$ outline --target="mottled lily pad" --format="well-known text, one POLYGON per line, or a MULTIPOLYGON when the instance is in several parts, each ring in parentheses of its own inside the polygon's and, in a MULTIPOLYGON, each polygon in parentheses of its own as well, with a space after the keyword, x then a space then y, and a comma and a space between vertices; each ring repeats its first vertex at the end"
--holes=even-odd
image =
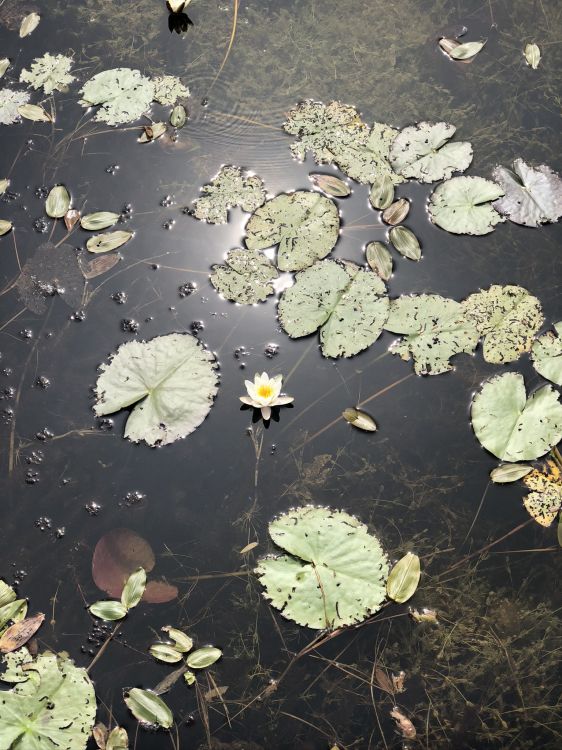
POLYGON ((524 484, 532 491, 524 497, 523 503, 530 515, 541 525, 547 527, 551 525, 560 511, 562 504, 562 480, 560 470, 555 462, 547 459, 544 470, 535 469, 526 475, 523 480, 524 484))
POLYGON ((61 54, 53 55, 47 53, 41 57, 35 58, 31 66, 30 70, 25 69, 21 70, 20 81, 25 82, 35 89, 42 88, 45 94, 51 94, 54 90, 63 91, 76 77, 70 74, 70 69, 73 63, 72 58, 61 54))
POLYGON ((39 314, 44 312, 50 299, 58 296, 69 306, 75 310, 80 306, 85 283, 76 253, 70 245, 64 244, 57 247, 53 243, 48 242, 39 246, 30 260, 26 262, 16 283, 17 289, 21 300, 30 311, 39 314))
POLYGON ((252 212, 265 202, 266 194, 262 180, 258 176, 249 174, 237 166, 224 166, 212 180, 210 184, 204 185, 201 190, 202 196, 194 201, 193 214, 197 219, 215 224, 226 223, 228 219, 228 209, 239 205, 244 211, 252 212))
POLYGON ((131 122, 140 118, 149 108, 154 96, 154 84, 137 70, 126 68, 115 68, 96 74, 85 84, 80 93, 82 97, 80 103, 85 107, 100 105, 94 120, 106 122, 111 125, 116 125, 131 122))
POLYGON ((562 386, 562 320, 554 325, 555 332, 549 331, 536 339, 532 346, 532 358, 534 366, 538 373, 544 377, 557 385, 562 386))
POLYGON ((425 183, 429 183, 448 178, 455 172, 462 172, 466 170, 472 161, 473 152, 471 144, 467 142, 449 142, 457 129, 452 125, 444 122, 433 123, 424 121, 412 126, 404 128, 397 136, 393 142, 390 154, 390 161, 394 170, 407 178, 413 178, 425 183))
POLYGON ((0 124, 9 125, 14 123, 20 119, 19 107, 29 102, 30 95, 27 91, 13 90, 8 88, 0 89, 0 124))
POLYGON ((503 195, 503 190, 495 183, 480 177, 461 176, 452 178, 438 185, 431 195, 429 206, 431 221, 447 231, 458 234, 485 235, 492 231, 496 224, 506 220, 494 207, 491 203, 503 195))
POLYGON ((562 179, 550 167, 543 165, 535 168, 531 167, 520 158, 515 160, 511 171, 502 166, 497 166, 493 173, 494 180, 503 188, 505 195, 494 203, 495 208, 515 223, 537 228, 542 223, 555 222, 562 216, 562 179))
POLYGON ((178 99, 182 100, 188 98, 190 94, 189 89, 182 83, 181 79, 175 76, 166 75, 157 77, 152 80, 154 87, 154 100, 160 104, 172 106, 176 103, 178 99))
POLYGON ((210 281, 218 292, 226 299, 242 304, 254 304, 264 300, 275 291, 271 282, 279 276, 275 267, 267 257, 259 251, 239 249, 229 251, 224 265, 213 265, 210 281))

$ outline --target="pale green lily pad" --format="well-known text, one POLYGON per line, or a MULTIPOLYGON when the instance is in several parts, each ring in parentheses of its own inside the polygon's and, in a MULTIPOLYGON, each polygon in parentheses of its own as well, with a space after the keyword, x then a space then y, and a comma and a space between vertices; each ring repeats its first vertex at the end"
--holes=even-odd
POLYGON ((496 211, 492 203, 503 195, 503 190, 495 183, 480 177, 459 176, 451 178, 436 187, 431 196, 429 204, 429 211, 431 219, 434 223, 447 231, 456 234, 484 235, 490 233, 498 223, 505 221, 504 217, 496 211))
POLYGON ((197 219, 215 224, 226 223, 228 219, 228 209, 239 205, 243 211, 252 212, 265 202, 266 194, 262 180, 258 176, 250 174, 235 166, 224 166, 212 180, 210 184, 204 185, 201 190, 202 196, 194 201, 192 213, 197 219))
POLYGON ((472 425, 477 438, 484 448, 504 461, 513 462, 533 460, 547 453, 562 437, 562 405, 559 401, 558 394, 549 384, 535 391, 527 398, 523 376, 518 373, 506 373, 486 381, 473 400, 471 411, 472 425))
POLYGON ((94 120, 106 122, 111 125, 116 125, 131 122, 140 118, 149 108, 154 96, 154 84, 137 70, 126 68, 115 68, 96 74, 85 84, 80 93, 82 97, 80 101, 83 107, 87 107, 99 105, 100 107, 95 116, 94 120))
POLYGON ((282 327, 293 339, 311 334, 319 328, 323 355, 329 357, 350 357, 368 347, 379 337, 388 314, 389 304, 384 283, 375 273, 359 268, 353 264, 330 260, 324 260, 297 274, 295 284, 283 293, 278 306, 278 315, 282 327))
POLYGON ((394 171, 389 160, 391 147, 399 131, 383 123, 374 123, 371 129, 365 128, 358 134, 354 136, 347 134, 333 146, 334 161, 343 172, 353 179, 364 184, 372 183, 386 175, 394 185, 404 182, 404 177, 394 171))
POLYGON ((154 94, 153 99, 160 104, 172 106, 176 103, 178 99, 185 99, 189 97, 190 93, 189 88, 182 83, 181 79, 175 76, 165 75, 153 79, 152 82, 154 86, 154 94))
POLYGON ((538 373, 558 386, 562 386, 562 320, 554 325, 555 333, 549 331, 536 339, 532 346, 532 356, 533 364, 538 373))
POLYGON ((211 408, 218 389, 216 363, 213 355, 205 349, 194 336, 174 333, 154 338, 148 342, 132 341, 121 345, 108 364, 103 364, 95 389, 97 401, 93 408, 97 416, 104 416, 135 405, 126 423, 125 436, 134 442, 144 441, 151 445, 166 445, 186 436, 195 430, 204 420, 211 408))
POLYGON ((137 688, 133 688, 125 695, 124 700, 129 709, 138 721, 147 725, 158 726, 169 730, 173 723, 173 715, 171 711, 164 701, 157 695, 150 691, 137 688))
POLYGON ((390 161, 393 169, 407 178, 413 178, 425 183, 429 183, 448 178, 455 172, 462 172, 466 170, 472 161, 473 153, 471 144, 467 142, 458 142, 448 143, 457 129, 453 125, 443 122, 433 123, 423 121, 414 126, 406 127, 398 134, 393 143, 390 153, 390 161))
POLYGON ((358 519, 342 511, 335 511, 320 507, 306 506, 283 514, 269 524, 269 533, 275 544, 287 553, 276 557, 267 557, 259 561, 256 572, 265 590, 264 595, 283 615, 301 625, 319 629, 332 629, 357 623, 379 610, 385 598, 388 561, 379 541, 358 519))
POLYGON ((494 203, 495 208, 515 223, 532 227, 536 227, 543 223, 556 222, 562 215, 562 178, 549 167, 544 165, 535 168, 531 167, 519 158, 513 162, 513 172, 501 166, 496 167, 493 173, 494 180, 503 188, 505 195, 494 203))
POLYGON ((314 191, 298 191, 290 194, 281 194, 270 200, 256 210, 246 225, 247 236, 244 242, 249 249, 259 250, 279 245, 277 263, 281 271, 295 271, 304 269, 330 253, 338 240, 340 223, 338 209, 332 200, 314 191))
POLYGON ((73 63, 73 58, 61 54, 53 55, 47 53, 41 57, 34 59, 30 70, 23 69, 20 76, 20 82, 25 82, 35 89, 42 88, 45 94, 51 94, 54 90, 62 91, 71 83, 75 80, 75 76, 70 74, 70 69, 73 63))
POLYGON ((498 364, 508 363, 517 360, 522 353, 530 351, 534 337, 544 321, 541 305, 539 300, 522 287, 510 285, 493 285, 488 289, 471 295, 462 303, 466 317, 484 338, 483 345, 483 356, 487 362, 498 364))
POLYGON ((9 125, 18 121, 21 117, 19 111, 19 107, 29 102, 30 95, 27 91, 13 90, 8 88, 0 89, 0 124, 9 125))
POLYGON ((390 350, 406 361, 413 358, 415 373, 423 375, 434 375, 444 373, 454 368, 449 359, 459 353, 471 353, 476 347, 480 335, 475 327, 466 319, 462 305, 454 300, 431 294, 403 296, 391 302, 389 316, 384 328, 394 333, 403 334, 403 338, 393 344, 390 350))
POLYGON ((229 251, 224 265, 213 265, 210 281, 215 288, 225 299, 242 304, 255 304, 264 300, 275 291, 271 282, 279 276, 275 267, 267 257, 259 251, 239 249, 234 249, 229 251))
POLYGON ((96 703, 93 685, 85 670, 74 665, 70 659, 45 652, 33 660, 26 658, 9 660, 10 669, 2 675, 2 681, 16 683, 12 690, 0 692, 0 747, 12 750, 52 750, 56 748, 78 750, 85 749, 95 721, 96 703))

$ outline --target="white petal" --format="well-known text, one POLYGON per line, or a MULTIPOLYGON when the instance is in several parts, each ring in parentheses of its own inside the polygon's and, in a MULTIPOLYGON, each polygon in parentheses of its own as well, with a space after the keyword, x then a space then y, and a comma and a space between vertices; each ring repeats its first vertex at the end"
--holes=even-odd
POLYGON ((286 396, 280 396, 275 399, 275 401, 270 405, 274 406, 278 406, 285 405, 292 403, 294 401, 294 397, 286 396))
POLYGON ((256 386, 250 381, 245 381, 247 389, 247 391, 249 395, 253 400, 257 400, 256 386))
POLYGON ((261 413, 264 420, 267 421, 271 418, 271 414, 272 410, 269 406, 264 406, 262 407, 261 408, 261 413))
POLYGON ((254 401, 248 396, 241 396, 243 397, 239 397, 240 401, 245 404, 250 406, 254 406, 254 401))

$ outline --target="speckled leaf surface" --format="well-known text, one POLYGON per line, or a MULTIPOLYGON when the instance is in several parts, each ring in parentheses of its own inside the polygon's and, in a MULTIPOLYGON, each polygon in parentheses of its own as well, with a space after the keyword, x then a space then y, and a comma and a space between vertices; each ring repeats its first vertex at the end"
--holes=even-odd
POLYGON ((266 194, 262 179, 255 175, 249 175, 240 168, 235 166, 224 166, 209 184, 203 186, 201 190, 202 196, 194 201, 192 213, 197 219, 215 224, 226 223, 228 219, 228 209, 239 205, 244 211, 252 212, 265 202, 266 194))
POLYGON ((448 178, 455 172, 462 172, 466 170, 472 161, 473 152, 471 144, 467 142, 458 142, 448 143, 457 129, 453 125, 443 122, 432 123, 424 121, 412 126, 404 128, 393 141, 390 153, 390 161, 393 169, 400 174, 407 178, 413 178, 425 183, 429 183, 448 178))
POLYGON ((562 408, 556 391, 549 385, 540 388, 527 397, 523 376, 518 373, 506 373, 487 380, 473 399, 471 411, 472 425, 477 438, 483 447, 502 460, 512 462, 532 460, 543 455, 562 439, 562 408))
POLYGON ((353 265, 331 260, 323 260, 297 275, 295 284, 284 292, 278 306, 280 324, 292 339, 308 335, 319 329, 323 355, 331 357, 351 356, 366 348, 378 338, 388 314, 389 303, 384 282, 375 274, 353 265))
POLYGON ((377 179, 388 176, 393 184, 403 183, 405 178, 394 171, 389 160, 391 146, 399 131, 383 123, 374 123, 371 129, 365 128, 353 136, 346 134, 333 146, 334 161, 343 172, 353 179, 363 184, 374 183, 377 179))
POLYGON ((0 124, 9 125, 14 123, 20 119, 18 108, 29 101, 30 96, 29 92, 5 88, 0 90, 0 124))
POLYGON ((154 96, 154 84, 138 70, 127 68, 114 68, 94 75, 84 86, 80 92, 82 98, 80 102, 84 107, 99 105, 100 107, 96 113, 94 120, 106 122, 111 125, 116 125, 134 121, 140 118, 149 108, 154 96))
POLYGON ((60 91, 66 88, 76 77, 69 73, 73 62, 72 58, 61 54, 53 55, 47 53, 41 57, 35 59, 31 65, 30 70, 25 69, 21 70, 20 81, 27 83, 35 89, 42 88, 45 94, 50 94, 56 90, 60 91))
POLYGON ((153 78, 152 82, 154 86, 154 95, 152 99, 162 105, 166 105, 173 106, 178 99, 185 99, 189 97, 190 93, 189 88, 182 83, 181 79, 175 76, 167 75, 153 78))
POLYGON ((20 299, 29 310, 40 315, 46 310, 48 302, 52 301, 54 297, 59 297, 71 308, 78 309, 82 301, 84 286, 84 279, 75 250, 71 245, 64 244, 57 247, 52 243, 48 242, 39 246, 32 257, 25 264, 16 282, 16 286, 20 299))
POLYGON ((253 304, 263 301, 275 291, 271 282, 279 276, 275 267, 267 257, 259 251, 239 249, 234 249, 229 251, 224 265, 213 265, 210 281, 217 291, 226 299, 242 304, 253 304))
POLYGON ((503 195, 503 190, 495 183, 480 177, 461 176, 452 178, 437 186, 430 197, 429 206, 429 212, 432 221, 443 229, 455 234, 485 235, 491 232, 498 223, 502 222, 506 219, 495 209, 492 203, 503 195))
POLYGON ((421 295, 403 296, 391 302, 389 316, 384 328, 390 332, 402 334, 403 338, 392 344, 391 351, 407 361, 413 358, 415 373, 435 375, 452 370, 451 357, 460 353, 471 353, 475 348, 479 338, 478 330, 464 317, 462 305, 454 300, 437 295, 421 295))
POLYGON ((388 573, 388 561, 378 539, 357 519, 342 511, 333 511, 326 508, 307 506, 285 513, 270 523, 269 532, 275 544, 287 553, 276 557, 263 558, 259 562, 256 572, 265 589, 264 596, 287 617, 301 625, 319 629, 331 629, 359 622, 380 609, 386 593, 385 586, 388 573))
POLYGON ((493 173, 494 180, 503 188, 505 195, 494 203, 495 208, 501 213, 506 215, 512 222, 532 227, 536 227, 544 223, 557 221, 562 215, 562 180, 551 168, 545 165, 533 168, 519 158, 513 164, 513 172, 502 166, 497 166, 493 173))
POLYGON ((554 325, 555 332, 549 331, 536 339, 532 346, 532 358, 534 366, 538 373, 544 377, 557 385, 562 386, 562 320, 554 325))
POLYGON ((522 287, 510 285, 493 285, 488 289, 471 295, 462 303, 467 318, 484 338, 483 345, 483 356, 487 362, 498 364, 508 363, 517 360, 522 353, 530 351, 534 337, 540 328, 544 320, 540 301, 522 287))
POLYGON ((135 405, 126 423, 125 436, 134 442, 145 441, 150 445, 169 444, 193 432, 204 420, 212 406, 218 387, 215 358, 200 343, 196 338, 190 335, 174 333, 154 338, 147 342, 132 341, 122 345, 107 363, 102 365, 95 389, 97 401, 93 408, 97 416, 110 414, 130 406, 135 405))
POLYGON ((327 255, 336 244, 339 234, 340 221, 337 206, 332 200, 314 191, 298 191, 290 194, 283 193, 268 201, 254 212, 246 226, 247 237, 244 242, 249 249, 259 250, 278 245, 277 265, 281 271, 298 271, 306 268, 327 255))
POLYGON ((547 459, 544 470, 535 469, 526 475, 523 480, 524 484, 532 491, 524 497, 523 502, 525 507, 534 520, 541 525, 546 527, 550 526, 558 514, 562 506, 562 483, 560 470, 555 462, 547 459))

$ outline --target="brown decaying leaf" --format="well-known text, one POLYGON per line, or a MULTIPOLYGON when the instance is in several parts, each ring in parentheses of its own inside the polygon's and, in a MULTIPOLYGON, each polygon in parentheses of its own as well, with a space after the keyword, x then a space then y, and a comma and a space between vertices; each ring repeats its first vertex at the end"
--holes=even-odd
POLYGON ((76 209, 69 209, 66 213, 64 217, 64 222, 67 230, 70 231, 79 220, 80 218, 80 211, 76 209))
POLYGON ((396 675, 392 674, 392 681, 394 688, 395 693, 401 693, 405 691, 405 687, 404 682, 405 684, 406 673, 402 670, 396 675))
POLYGON ((239 554, 246 554, 257 547, 258 546, 258 542, 252 542, 243 547, 239 552, 239 554))
POLYGON ((90 261, 81 263, 81 268, 84 278, 90 280, 95 278, 110 270, 121 260, 121 256, 117 254, 109 255, 101 256, 90 261))
POLYGON ((204 693, 204 698, 207 702, 211 702, 213 700, 218 698, 222 698, 227 691, 229 686, 218 686, 211 689, 204 693))
POLYGON ((102 723, 100 722, 93 727, 92 734, 93 738, 97 745, 100 750, 105 750, 108 733, 108 728, 102 723))
POLYGON ((0 653, 7 653, 15 651, 27 643, 43 623, 45 615, 41 612, 32 617, 16 622, 5 631, 0 639, 0 653))
POLYGON ((388 675, 386 671, 379 667, 376 667, 374 673, 374 680, 378 687, 389 694, 393 695, 395 691, 394 685, 392 679, 388 675))
POLYGON ((414 739, 416 736, 416 730, 412 722, 401 712, 397 706, 395 706, 390 713, 390 716, 395 719, 398 728, 405 739, 414 739))
POLYGON ((382 213, 382 218, 384 222, 390 225, 398 225, 407 217, 410 208, 410 204, 408 200, 403 198, 400 198, 385 209, 382 213))

